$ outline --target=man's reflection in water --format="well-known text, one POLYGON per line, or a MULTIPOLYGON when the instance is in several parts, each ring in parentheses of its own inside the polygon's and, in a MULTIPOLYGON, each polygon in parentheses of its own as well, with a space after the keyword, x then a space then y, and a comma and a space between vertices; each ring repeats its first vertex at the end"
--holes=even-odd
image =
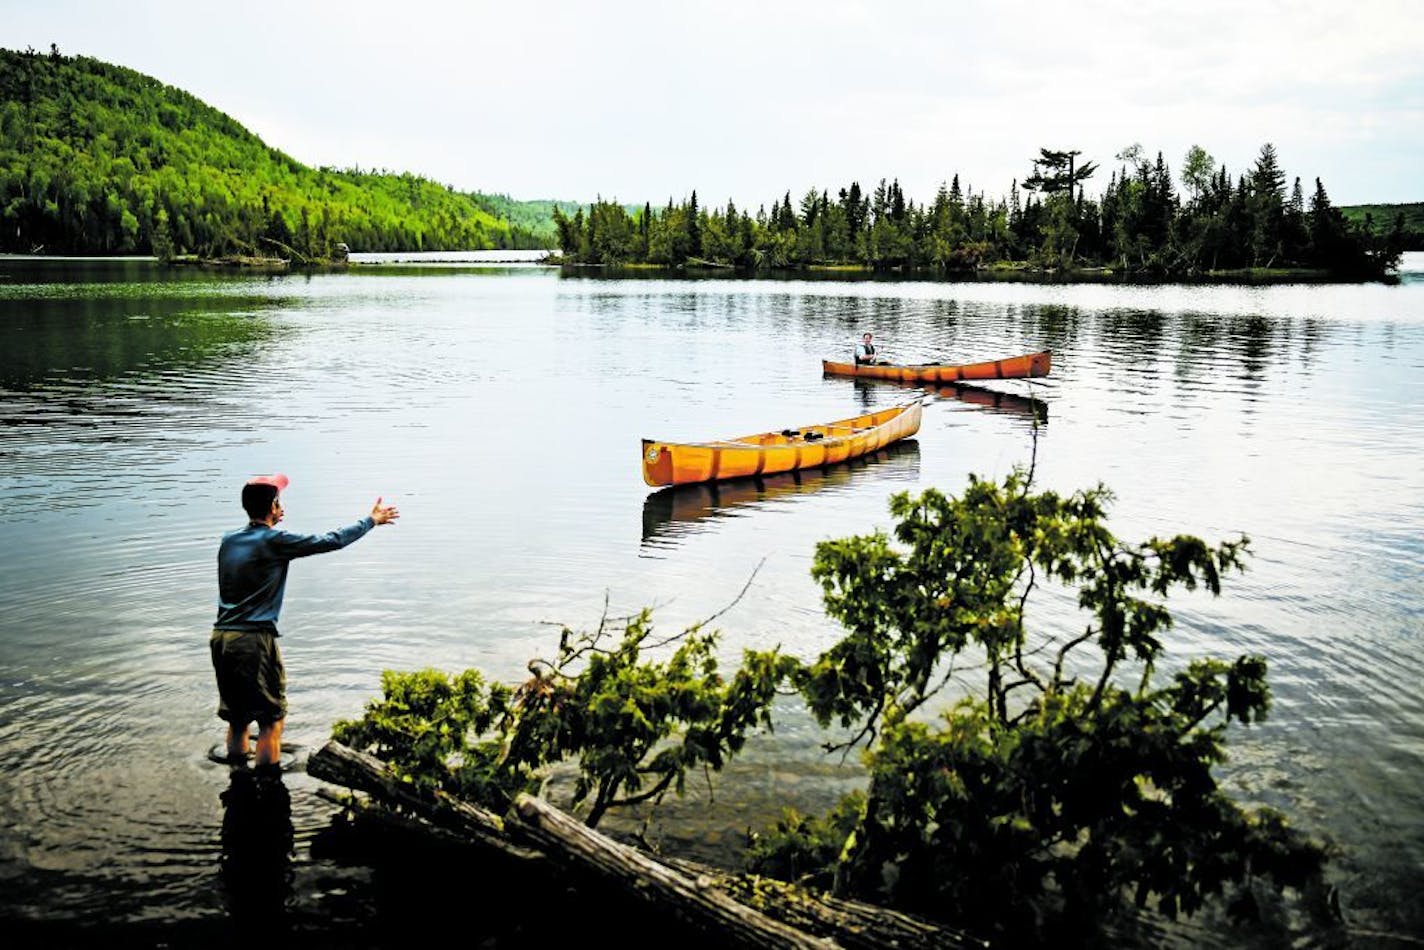
POLYGON ((253 928, 268 934, 285 929, 284 910, 292 879, 291 860, 294 844, 290 796, 278 770, 237 768, 232 771, 230 786, 220 795, 224 808, 221 841, 220 875, 223 883, 229 912, 241 929, 253 928))
POLYGON ((856 377, 852 382, 862 410, 866 412, 872 411, 875 407, 876 384, 856 377))

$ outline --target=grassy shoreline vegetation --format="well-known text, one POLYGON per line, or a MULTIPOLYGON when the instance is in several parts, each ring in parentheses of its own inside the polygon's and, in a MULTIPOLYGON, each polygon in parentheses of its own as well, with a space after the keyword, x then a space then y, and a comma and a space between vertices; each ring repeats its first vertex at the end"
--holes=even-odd
POLYGON ((182 91, 134 71, 91 58, 63 56, 53 46, 48 54, 0 50, 0 252, 97 255, 152 254, 161 259, 289 260, 312 264, 338 259, 338 243, 357 251, 531 249, 552 247, 551 201, 517 202, 505 195, 464 193, 419 176, 358 169, 310 168, 266 144, 230 117, 182 91))
POLYGON ((954 273, 1014 270, 1066 276, 1147 275, 1174 278, 1227 276, 1380 279, 1395 268, 1411 234, 1403 212, 1386 224, 1367 214, 1353 222, 1332 204, 1319 178, 1308 198, 1298 177, 1290 188, 1273 146, 1267 142, 1250 170, 1235 177, 1198 145, 1187 152, 1180 175, 1185 191, 1180 193, 1160 151, 1152 162, 1138 144, 1123 150, 1102 194, 1090 200, 1085 183, 1099 170, 1095 162, 1078 163, 1079 152, 1041 149, 1028 175, 1000 199, 962 187, 957 174, 926 204, 909 200, 897 180, 882 180, 867 194, 856 181, 835 191, 811 188, 796 202, 789 191, 752 215, 729 201, 725 208, 702 208, 694 189, 689 200, 630 213, 624 205, 600 200, 570 216, 559 208, 553 213, 564 263, 614 265, 651 263, 669 267, 728 266, 746 271, 864 268, 879 273, 954 273))

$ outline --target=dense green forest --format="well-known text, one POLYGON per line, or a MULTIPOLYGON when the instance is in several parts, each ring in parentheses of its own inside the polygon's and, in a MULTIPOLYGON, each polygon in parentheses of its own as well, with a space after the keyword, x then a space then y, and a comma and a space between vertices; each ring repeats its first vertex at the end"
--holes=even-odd
POLYGON ((555 246, 557 233, 554 225, 553 214, 555 208, 566 214, 575 213, 580 207, 579 202, 544 200, 516 200, 505 194, 492 194, 477 192, 470 195, 478 204, 498 217, 507 220, 511 226, 537 236, 541 242, 537 247, 550 248, 555 246))
POLYGON ((1424 251, 1424 202, 1402 204, 1376 204, 1344 206, 1340 209, 1347 219, 1375 232, 1381 223, 1393 227, 1403 215, 1403 250, 1414 251, 1424 251))
POLYGON ((868 195, 856 181, 836 191, 812 189, 795 201, 789 192, 753 215, 729 202, 725 208, 701 208, 695 190, 688 200, 630 214, 621 204, 599 201, 571 217, 558 210, 554 215, 563 254, 572 262, 602 264, 641 262, 672 266, 702 263, 757 269, 853 264, 880 270, 966 271, 1011 261, 1057 271, 1100 266, 1118 272, 1186 276, 1249 269, 1310 269, 1350 277, 1378 277, 1395 266, 1407 235, 1403 219, 1354 223, 1333 206, 1319 178, 1308 191, 1297 177, 1290 188, 1273 146, 1266 143, 1251 169, 1235 177, 1200 147, 1192 147, 1182 164, 1180 193, 1161 152, 1151 161, 1138 145, 1122 151, 1100 197, 1089 199, 1085 182, 1100 171, 1097 163, 1077 161, 1078 151, 1040 150, 1028 175, 999 199, 961 186, 957 174, 926 204, 909 200, 897 180, 882 180, 868 195))
POLYGON ((0 50, 0 251, 96 254, 152 253, 158 256, 278 255, 297 259, 327 260, 338 241, 357 251, 435 250, 552 247, 551 202, 514 202, 506 196, 457 192, 442 184, 409 174, 307 167, 268 145, 228 116, 184 92, 136 72, 89 58, 63 56, 53 46, 48 54, 0 50))
POLYGON ((796 202, 789 193, 751 214, 734 206, 704 209, 696 197, 663 207, 514 200, 505 194, 465 193, 415 175, 353 169, 310 168, 266 144, 231 118, 182 91, 136 72, 86 57, 67 57, 53 47, 48 54, 0 50, 0 252, 184 255, 277 255, 300 260, 328 260, 338 242, 357 252, 561 247, 568 261, 586 263, 711 264, 750 269, 853 265, 879 270, 963 271, 1016 262, 1053 271, 1087 267, 1178 276, 1253 268, 1309 268, 1357 278, 1383 275, 1403 249, 1424 249, 1424 204, 1333 207, 1320 180, 1306 190, 1298 177, 1290 189, 1272 146, 1265 145, 1252 168, 1235 178, 1197 146, 1183 160, 1180 192, 1161 154, 1151 162, 1137 145, 1122 152, 1102 194, 1090 200, 1086 185, 1099 166, 1077 162, 1077 152, 1041 150, 1029 174, 998 199, 960 186, 957 174, 923 205, 907 199, 897 180, 883 180, 867 194, 856 181, 836 192, 811 189, 796 202))

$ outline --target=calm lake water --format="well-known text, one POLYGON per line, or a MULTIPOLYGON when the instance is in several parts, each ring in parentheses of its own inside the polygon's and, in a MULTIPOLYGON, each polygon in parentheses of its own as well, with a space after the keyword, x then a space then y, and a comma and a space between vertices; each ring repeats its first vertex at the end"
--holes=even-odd
MULTIPOLYGON (((322 532, 364 516, 378 495, 400 506, 403 518, 346 550, 295 564, 282 624, 291 709, 287 737, 307 754, 324 743, 334 719, 357 716, 387 669, 479 667, 498 679, 521 680, 528 658, 555 652, 558 622, 583 628, 649 604, 668 631, 725 608, 757 571, 744 597, 718 621, 728 653, 776 644, 808 658, 837 638, 808 572, 816 541, 888 527, 887 495, 932 486, 958 492, 970 473, 999 477, 1029 460, 1038 418, 1037 484, 1067 491, 1104 481, 1117 495, 1111 524, 1126 539, 1183 531, 1217 540, 1245 533, 1254 541, 1250 572, 1230 579, 1221 598, 1180 598, 1169 667, 1202 655, 1266 654, 1276 703, 1265 725, 1235 730, 1225 777, 1240 798, 1280 807, 1339 850, 1330 870, 1352 930, 1424 938, 1424 303, 1424 255, 1408 255, 1399 284, 1250 286, 621 279, 470 259, 420 264, 385 258, 342 274, 258 276, 163 270, 146 261, 0 261, 0 750, 0 919, 84 925, 223 922, 233 905, 218 874, 229 772, 205 757, 222 735, 206 641, 216 606, 214 553, 219 535, 244 523, 237 490, 250 473, 289 473, 286 528, 322 532), (910 390, 821 377, 820 359, 845 354, 866 329, 895 361, 966 361, 1053 349, 1052 376, 937 394, 916 440, 854 465, 767 482, 654 493, 640 481, 639 438, 702 440, 830 420, 907 399, 910 390)), ((715 798, 673 806, 653 833, 709 857, 728 856, 743 829, 774 817, 782 804, 821 809, 856 781, 854 769, 819 754, 820 732, 788 702, 772 737, 753 743, 715 798)), ((285 898, 290 914, 312 921, 347 914, 363 880, 311 851, 336 811, 299 770, 286 776, 295 841, 285 898)), ((1061 595, 1038 607, 1039 625, 1071 630, 1082 623, 1061 595)))

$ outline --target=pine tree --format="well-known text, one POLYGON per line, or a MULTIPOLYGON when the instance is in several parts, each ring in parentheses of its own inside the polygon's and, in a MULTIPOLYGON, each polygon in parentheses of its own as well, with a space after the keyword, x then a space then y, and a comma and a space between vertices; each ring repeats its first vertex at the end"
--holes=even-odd
POLYGON ((815 225, 818 219, 821 206, 820 196, 815 189, 811 189, 802 197, 800 208, 801 226, 809 228, 815 225))
POLYGON ((892 221, 899 223, 905 220, 907 211, 905 198, 898 179, 894 179, 890 188, 890 204, 889 215, 892 221))
POLYGON ((848 191, 844 190, 840 193, 850 239, 853 243, 866 223, 866 207, 861 188, 857 181, 853 181, 848 191))
POLYGON ((690 204, 688 209, 686 226, 689 252, 691 256, 702 256, 702 237, 700 215, 695 188, 691 194, 690 204))
POLYGON ((784 231, 794 231, 796 228, 796 216, 791 203, 789 189, 785 194, 781 204, 780 216, 778 222, 778 229, 784 231))
POLYGON ((1312 257, 1316 262, 1327 264, 1338 255, 1344 234, 1345 224, 1343 217, 1331 204, 1320 179, 1315 179, 1315 191, 1311 200, 1309 216, 1309 233, 1312 257))
POLYGON ((1285 256, 1292 261, 1299 261, 1309 256, 1308 246, 1310 241, 1306 223, 1305 206, 1300 178, 1296 176, 1290 198, 1284 207, 1283 226, 1283 245, 1285 256))
POLYGON ((1251 219, 1250 247, 1253 265, 1269 267, 1282 256, 1284 231, 1284 194, 1285 176, 1279 165, 1274 146, 1267 142, 1262 148, 1250 177, 1250 196, 1248 203, 1251 219))
POLYGON ((1042 191, 1046 196, 1063 193, 1071 196, 1076 188, 1096 171, 1097 165, 1090 162, 1079 168, 1075 168, 1076 158, 1081 152, 1077 150, 1067 151, 1056 151, 1040 148, 1040 158, 1033 161, 1034 171, 1023 183, 1026 189, 1042 191))

